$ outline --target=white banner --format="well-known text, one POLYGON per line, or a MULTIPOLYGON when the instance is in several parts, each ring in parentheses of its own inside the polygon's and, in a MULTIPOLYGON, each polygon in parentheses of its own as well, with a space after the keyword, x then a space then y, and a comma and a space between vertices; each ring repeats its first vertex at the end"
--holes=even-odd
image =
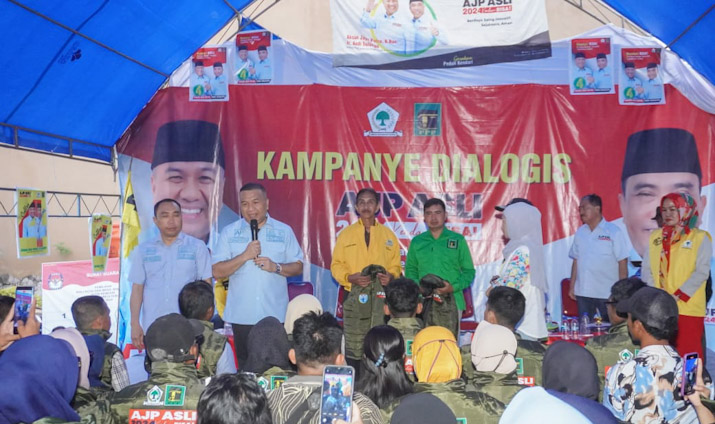
POLYGON ((544 0, 422 0, 331 0, 333 35, 333 66, 362 66, 380 69, 405 69, 450 68, 545 58, 552 56, 544 0))

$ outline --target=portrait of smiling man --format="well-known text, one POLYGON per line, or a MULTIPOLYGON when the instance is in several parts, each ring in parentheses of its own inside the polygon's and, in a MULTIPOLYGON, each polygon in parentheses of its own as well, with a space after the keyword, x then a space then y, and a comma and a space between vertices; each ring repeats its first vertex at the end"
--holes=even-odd
POLYGON ((637 132, 631 135, 628 140, 621 179, 622 183, 622 192, 619 197, 623 221, 634 249, 640 257, 647 253, 650 232, 658 227, 656 221, 652 219, 663 195, 673 192, 687 193, 696 200, 701 218, 707 204, 706 196, 701 196, 701 185, 702 173, 695 138, 691 133, 683 129, 671 128, 659 128, 637 132))
POLYGON ((181 206, 184 232, 207 243, 211 232, 217 221, 218 214, 223 204, 223 194, 225 178, 225 166, 224 151, 218 125, 209 122, 197 120, 184 120, 166 123, 158 129, 151 167, 151 185, 154 202, 168 198, 176 200, 181 206))

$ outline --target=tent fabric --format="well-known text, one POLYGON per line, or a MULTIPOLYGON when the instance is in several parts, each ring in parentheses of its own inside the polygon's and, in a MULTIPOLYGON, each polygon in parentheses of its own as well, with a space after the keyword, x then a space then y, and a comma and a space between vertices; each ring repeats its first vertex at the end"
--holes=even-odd
MULTIPOLYGON (((670 0, 603 0, 607 4, 619 13, 666 44, 670 44, 695 21, 713 6, 713 2, 709 0, 701 0, 674 2, 670 0)), ((712 38, 715 31, 715 9, 712 9, 680 39, 669 47, 710 81, 715 83, 715 58, 712 53, 712 38)))
MULTIPOLYGON (((296 85, 319 84, 351 87, 435 87, 490 86, 525 84, 569 85, 568 67, 571 55, 570 39, 552 42, 552 57, 530 61, 492 64, 483 66, 447 69, 411 70, 393 70, 389 71, 344 67, 333 68, 331 54, 308 51, 285 41, 273 43, 274 83, 281 85, 296 85)), ((671 84, 701 109, 715 114, 715 86, 685 63, 672 51, 664 51, 665 57, 661 75, 665 83, 671 84)), ((624 47, 652 46, 658 44, 658 40, 652 37, 644 37, 611 25, 606 25, 573 37, 577 38, 598 37, 610 37, 615 48, 624 47)), ((191 69, 191 63, 187 61, 173 73, 169 81, 170 86, 188 86, 191 69)))
MULTIPOLYGON (((51 2, 32 0, 0 2, 0 37, 4 40, 2 61, 3 100, 0 104, 0 123, 60 136, 93 144, 72 143, 72 154, 107 161, 111 161, 111 147, 173 71, 236 14, 223 0, 177 1, 144 0, 100 1, 78 0, 51 2), (148 66, 143 66, 54 23, 48 19, 52 19, 148 66)), ((18 144, 24 147, 68 154, 71 148, 68 140, 20 130, 18 144)), ((6 126, 0 128, 0 143, 15 144, 13 130, 6 126)), ((232 6, 237 9, 245 7, 251 0, 231 0, 232 6)))

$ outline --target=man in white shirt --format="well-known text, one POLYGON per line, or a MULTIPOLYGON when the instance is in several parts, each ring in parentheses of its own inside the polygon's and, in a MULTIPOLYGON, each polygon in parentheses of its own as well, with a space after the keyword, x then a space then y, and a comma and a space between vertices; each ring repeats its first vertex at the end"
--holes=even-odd
POLYGON ((625 234, 615 225, 606 221, 602 215, 602 199, 596 194, 589 194, 581 199, 579 211, 583 224, 577 231, 569 255, 573 260, 569 296, 577 301, 579 317, 585 313, 592 318, 598 309, 602 319, 607 320, 606 302, 610 294, 610 287, 617 281, 627 277, 627 260, 629 252, 625 234))

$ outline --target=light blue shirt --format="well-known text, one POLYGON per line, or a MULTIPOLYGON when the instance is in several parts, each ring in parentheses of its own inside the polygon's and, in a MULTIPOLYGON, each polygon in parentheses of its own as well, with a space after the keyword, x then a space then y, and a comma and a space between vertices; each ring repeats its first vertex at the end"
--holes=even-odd
MULTIPOLYGON (((245 325, 252 325, 270 315, 284 323, 288 300, 287 277, 261 269, 250 259, 229 277, 229 286, 223 320, 230 323, 245 325)), ((291 228, 287 225, 269 217, 258 233, 258 240, 261 245, 261 257, 266 257, 277 263, 283 264, 303 261, 303 253, 291 228)), ((214 264, 231 259, 244 252, 251 239, 250 224, 244 219, 240 219, 224 228, 220 233, 216 248, 213 253, 212 260, 214 264)))
POLYGON ((273 75, 270 61, 269 57, 263 60, 257 62, 255 66, 255 72, 254 79, 259 80, 271 80, 273 75))
POLYGON ((363 27, 375 30, 375 35, 385 48, 393 52, 400 54, 404 54, 406 49, 406 37, 405 33, 408 25, 401 19, 394 14, 393 15, 381 14, 377 14, 372 18, 368 12, 364 11, 361 17, 361 23, 363 27))
POLYGON ((105 238, 99 238, 95 243, 95 256, 98 257, 102 257, 107 255, 107 250, 104 246, 105 240, 105 238))
POLYGON ((185 284, 198 280, 210 280, 212 273, 210 255, 204 242, 181 232, 176 240, 169 246, 165 245, 160 237, 140 244, 135 248, 130 257, 130 263, 129 282, 144 285, 143 299, 140 322, 145 333, 150 325, 158 318, 170 313, 179 313, 178 301, 179 293, 185 284))
POLYGON ((217 363, 216 375, 227 374, 233 374, 237 372, 234 353, 230 343, 227 342, 223 351, 217 363))
POLYGON ((23 238, 42 238, 44 230, 40 220, 34 217, 28 216, 23 219, 23 238))
POLYGON ((250 74, 250 69, 254 68, 253 62, 248 58, 244 61, 239 58, 237 60, 237 67, 236 76, 239 81, 250 79, 252 77, 250 74))
POLYGON ((211 87, 211 95, 216 96, 221 96, 225 97, 228 91, 228 87, 227 80, 225 75, 220 75, 222 76, 215 77, 210 81, 211 87))
POLYGON ((644 82, 643 86, 644 88, 644 94, 643 98, 653 100, 659 100, 663 98, 664 94, 663 85, 659 78, 654 79, 650 79, 644 82))
POLYGON ((423 15, 423 16, 417 19, 412 18, 407 26, 406 37, 406 53, 413 53, 427 49, 432 43, 435 38, 437 43, 446 44, 446 37, 443 31, 438 28, 438 34, 436 38, 432 33, 432 26, 436 26, 433 21, 423 15))
POLYGON ((606 68, 598 69, 593 73, 594 83, 592 88, 601 89, 612 89, 612 84, 611 73, 607 66, 606 68))

